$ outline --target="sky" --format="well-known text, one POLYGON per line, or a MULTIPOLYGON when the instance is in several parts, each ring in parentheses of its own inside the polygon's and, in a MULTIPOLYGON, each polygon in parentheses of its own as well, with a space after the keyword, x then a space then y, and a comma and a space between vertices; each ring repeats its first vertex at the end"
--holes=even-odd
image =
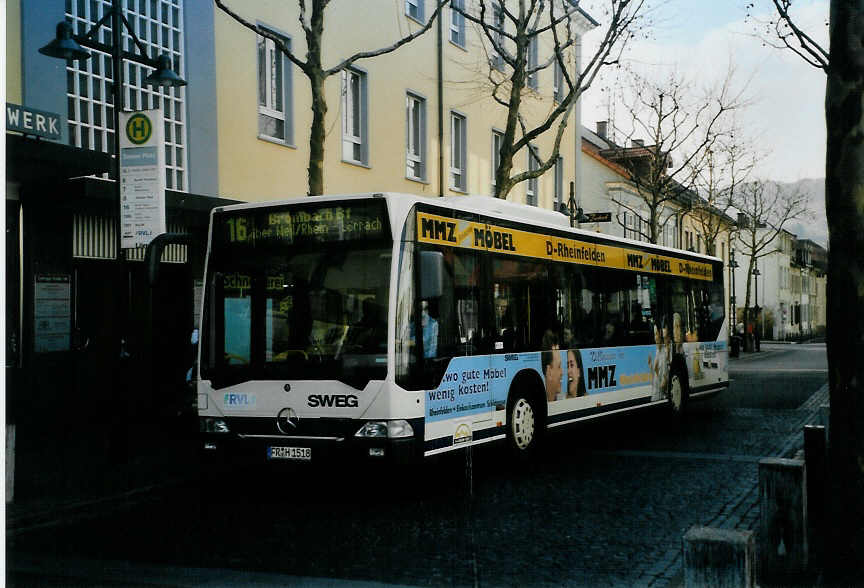
MULTIPOLYGON (((731 60, 740 84, 747 83, 747 93, 753 103, 740 113, 739 118, 758 149, 767 153, 755 172, 757 178, 785 182, 794 182, 801 179, 824 177, 825 147, 824 101, 825 75, 791 52, 764 46, 756 37, 753 22, 745 22, 745 0, 653 0, 656 9, 652 13, 653 25, 648 39, 640 39, 632 43, 624 58, 635 68, 661 80, 674 70, 685 76, 694 88, 721 81, 731 60)), ((796 23, 827 47, 827 30, 828 0, 797 0, 793 5, 796 23)), ((610 118, 601 87, 614 82, 611 70, 583 96, 582 119, 585 126, 594 129, 595 122, 610 118)), ((754 0, 756 14, 766 20, 772 9, 771 0, 754 0)), ((602 31, 602 27, 586 36, 583 62, 591 52, 592 41, 602 31)))

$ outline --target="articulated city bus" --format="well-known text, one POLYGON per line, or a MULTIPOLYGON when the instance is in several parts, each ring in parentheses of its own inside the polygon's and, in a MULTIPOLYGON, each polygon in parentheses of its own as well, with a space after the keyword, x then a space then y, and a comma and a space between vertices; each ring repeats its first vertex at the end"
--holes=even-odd
POLYGON ((518 454, 530 454, 550 428, 662 403, 680 414, 691 398, 728 387, 726 329, 722 263, 716 258, 571 228, 565 215, 486 197, 422 198, 398 193, 315 197, 217 208, 212 212, 199 351, 198 406, 204 453, 251 461, 284 460, 317 461, 341 454, 387 460, 411 460, 502 439, 518 454))

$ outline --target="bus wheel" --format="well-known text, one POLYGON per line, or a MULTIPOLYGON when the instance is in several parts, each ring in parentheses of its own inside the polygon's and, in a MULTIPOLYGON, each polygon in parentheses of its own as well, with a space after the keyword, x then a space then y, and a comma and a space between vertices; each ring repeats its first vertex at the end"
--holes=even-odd
POLYGON ((679 417, 683 416, 686 410, 688 398, 688 384, 686 379, 679 370, 671 376, 669 387, 669 405, 674 416, 679 417))
POLYGON ((511 450, 520 455, 525 455, 533 451, 538 444, 541 425, 541 416, 538 412, 536 402, 533 398, 521 393, 516 393, 511 396, 508 408, 507 436, 511 450))

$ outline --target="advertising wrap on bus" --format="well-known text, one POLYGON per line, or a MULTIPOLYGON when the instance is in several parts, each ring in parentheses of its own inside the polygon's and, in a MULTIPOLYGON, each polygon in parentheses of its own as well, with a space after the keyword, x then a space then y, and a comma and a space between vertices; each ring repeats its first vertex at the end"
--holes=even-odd
MULTIPOLYGON (((504 410, 514 377, 525 369, 534 371, 543 382, 550 408, 550 414, 598 406, 596 395, 606 395, 600 404, 634 400, 638 404, 665 400, 666 381, 676 354, 664 344, 614 348, 575 349, 455 358, 450 362, 439 387, 426 392, 426 418, 428 422, 479 417, 497 410, 504 410), (586 402, 588 395, 596 398, 586 402)), ((692 391, 722 381, 726 370, 725 342, 682 343, 678 353, 682 359, 690 356, 689 386, 692 391)))

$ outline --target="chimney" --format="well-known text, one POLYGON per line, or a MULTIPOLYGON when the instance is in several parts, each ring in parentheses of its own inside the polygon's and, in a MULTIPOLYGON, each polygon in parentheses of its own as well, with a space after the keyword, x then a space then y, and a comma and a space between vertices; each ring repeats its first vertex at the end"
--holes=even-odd
POLYGON ((608 121, 597 121, 596 124, 596 133, 601 139, 607 139, 608 121))

